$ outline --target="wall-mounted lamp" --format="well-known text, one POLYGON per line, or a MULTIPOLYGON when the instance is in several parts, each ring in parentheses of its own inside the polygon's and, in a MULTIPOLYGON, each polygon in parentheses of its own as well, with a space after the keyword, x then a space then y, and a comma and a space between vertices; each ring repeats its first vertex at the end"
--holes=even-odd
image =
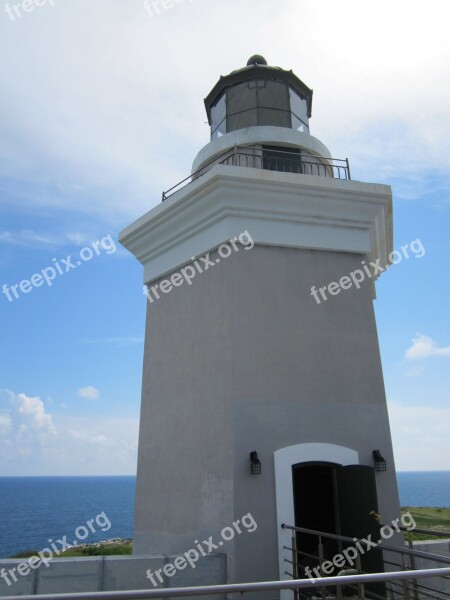
POLYGON ((381 455, 379 450, 375 450, 373 451, 373 455, 375 466, 375 471, 379 472, 384 471, 386 471, 386 461, 381 455))
POLYGON ((252 451, 250 454, 250 470, 252 475, 261 474, 261 463, 259 459, 256 451, 252 451))

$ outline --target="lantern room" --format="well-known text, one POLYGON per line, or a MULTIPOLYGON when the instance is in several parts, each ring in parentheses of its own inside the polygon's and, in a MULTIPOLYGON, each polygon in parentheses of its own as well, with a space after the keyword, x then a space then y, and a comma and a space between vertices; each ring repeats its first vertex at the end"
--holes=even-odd
POLYGON ((230 132, 255 126, 276 126, 309 133, 309 119, 311 115, 312 99, 313 92, 292 72, 268 65, 264 57, 255 54, 248 61, 246 66, 220 78, 205 100, 205 105, 211 130, 211 140, 230 132))

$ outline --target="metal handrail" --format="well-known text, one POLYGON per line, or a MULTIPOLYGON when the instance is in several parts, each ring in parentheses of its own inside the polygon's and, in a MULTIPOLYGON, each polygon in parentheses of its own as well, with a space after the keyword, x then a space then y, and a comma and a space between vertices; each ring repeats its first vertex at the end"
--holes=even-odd
MULTIPOLYGON (((439 530, 435 530, 427 528, 420 528, 414 527, 414 533, 424 534, 428 534, 434 536, 444 538, 450 538, 450 532, 439 530)), ((398 528, 402 531, 412 533, 406 527, 398 525, 398 528)), ((384 527, 384 524, 380 523, 380 527, 384 527)), ((420 542, 423 541, 429 541, 427 540, 416 540, 420 542)))
MULTIPOLYGON (((396 546, 386 545, 382 547, 387 551, 391 551, 395 553, 405 554, 448 564, 450 564, 450 557, 415 550, 411 550, 407 548, 400 548, 396 546)), ((310 529, 291 526, 282 523, 281 528, 309 534, 315 535, 346 542, 352 543, 364 541, 348 537, 310 529)))
POLYGON ((136 590, 75 593, 27 595, 2 597, 2 600, 145 600, 149 598, 175 597, 199 595, 227 594, 237 592, 241 593, 274 590, 286 590, 335 586, 346 586, 350 584, 355 584, 359 585, 374 582, 386 582, 399 580, 418 579, 450 575, 450 567, 429 569, 415 571, 413 576, 408 572, 400 571, 384 573, 339 576, 324 578, 316 578, 312 581, 308 579, 303 579, 218 585, 136 590))
MULTIPOLYGON (((421 596, 425 596, 436 599, 437 598, 436 594, 442 595, 448 599, 448 595, 445 591, 439 590, 418 584, 417 589, 413 587, 409 587, 411 582, 406 582, 407 590, 413 594, 417 591, 421 596), (427 593, 429 592, 423 590, 427 590, 433 593, 427 593)), ((401 584, 397 582, 393 581, 394 582, 390 582, 393 588, 396 586, 400 586, 401 584)), ((398 590, 393 590, 400 595, 403 593, 398 590)), ((443 579, 448 579, 444 575, 443 579)), ((413 581, 413 584, 418 583, 415 581, 413 581)))
MULTIPOLYGON (((382 545, 383 539, 376 541, 378 550, 391 551, 400 555, 400 564, 384 560, 385 567, 399 566, 402 572, 417 573, 415 558, 421 558, 446 565, 450 564, 450 557, 414 550, 410 540, 408 544, 410 548, 387 545, 382 545), (404 560, 407 555, 410 561, 404 560)), ((403 600, 424 600, 428 598, 434 600, 446 600, 450 597, 448 592, 420 584, 414 578, 410 581, 405 580, 400 584, 394 582, 392 592, 403 600)), ((315 530, 282 524, 281 527, 292 531, 293 548, 283 547, 291 552, 293 561, 298 560, 300 553, 295 544, 295 531, 311 535, 315 535, 318 539, 318 556, 313 556, 321 568, 323 561, 323 555, 321 551, 323 537, 343 542, 353 544, 364 541, 359 539, 315 530)), ((362 600, 366 597, 376 600, 376 595, 371 591, 361 591, 363 586, 359 585, 357 593, 358 597, 362 600)), ((358 560, 360 556, 358 553, 356 569, 358 573, 365 573, 361 569, 361 564, 358 560)), ((342 600, 342 594, 339 587, 336 591, 338 600, 342 600)), ((300 592, 296 591, 294 600, 301 596, 300 592)), ((450 580, 444 573, 441 579, 450 580)), ((292 562, 285 557, 284 563, 292 562)), ((321 592, 322 600, 324 600, 324 593, 321 592)), ((407 527, 402 527, 403 530, 408 531, 407 527)), ((380 522, 380 527, 384 526, 380 522)))
POLYGON ((162 201, 168 198, 170 194, 170 192, 174 193, 173 190, 189 180, 189 179, 193 179, 200 175, 202 171, 209 166, 218 162, 216 161, 226 155, 229 155, 230 150, 228 149, 218 156, 217 156, 207 163, 202 166, 202 167, 179 182, 167 190, 162 192, 162 201))
MULTIPOLYGON (((164 201, 174 193, 189 183, 208 172, 208 168, 216 164, 227 164, 231 161, 231 166, 240 166, 240 157, 246 157, 246 166, 263 170, 273 170, 264 168, 264 161, 279 161, 288 162, 298 165, 308 165, 313 172, 313 167, 317 168, 317 176, 321 176, 319 169, 323 168, 325 176, 328 169, 332 178, 351 180, 349 161, 348 158, 341 159, 305 154, 299 154, 298 158, 293 158, 293 154, 287 150, 271 150, 272 155, 263 156, 264 150, 250 145, 245 146, 236 146, 227 150, 215 157, 195 171, 167 190, 162 192, 162 201, 164 201), (260 160, 260 166, 249 165, 248 157, 260 160), (244 152, 254 148, 256 153, 244 152), (278 156, 273 156, 274 152, 278 156), (340 176, 342 171, 343 177, 340 176)), ((294 174, 306 174, 293 171, 288 171, 294 174)), ((314 173, 305 173, 310 174, 314 175, 314 173)))
POLYGON ((350 179, 347 159, 334 159, 303 154, 296 156, 291 153, 280 151, 271 151, 273 155, 264 155, 263 153, 239 152, 231 154, 218 163, 235 166, 256 168, 280 172, 286 172, 294 174, 324 176, 331 177, 337 179, 350 179), (336 164, 341 161, 344 164, 336 164), (243 157, 245 161, 241 160, 243 157))

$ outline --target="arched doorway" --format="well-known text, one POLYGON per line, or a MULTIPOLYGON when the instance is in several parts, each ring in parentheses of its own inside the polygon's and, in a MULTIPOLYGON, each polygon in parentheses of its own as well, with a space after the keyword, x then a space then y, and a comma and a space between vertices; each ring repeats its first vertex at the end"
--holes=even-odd
MULTIPOLYGON (((315 530, 333 534, 341 534, 340 525, 337 480, 337 470, 341 465, 324 462, 309 462, 292 465, 293 490, 295 526, 307 529, 315 530)), ((318 536, 300 532, 296 532, 297 547, 301 553, 299 557, 299 566, 317 567, 317 558, 319 557, 318 536)), ((341 549, 335 540, 323 537, 321 552, 324 559, 329 560, 341 549)))
MULTIPOLYGON (((330 444, 311 443, 293 446, 275 451, 275 475, 279 544, 280 578, 286 579, 285 547, 291 547, 291 530, 281 528, 281 523, 354 538, 365 538, 369 535, 374 542, 380 538, 377 522, 370 516, 370 511, 378 511, 377 495, 374 470, 371 466, 360 465, 358 453, 351 449, 330 444)), ((312 565, 317 566, 318 544, 318 537, 299 531, 296 535, 298 549, 304 553, 303 560, 308 564, 307 554, 311 555, 312 565)), ((361 563, 363 572, 378 572, 383 571, 382 553, 379 549, 373 548, 362 556, 361 563)), ((323 558, 329 560, 349 544, 330 540, 323 536, 323 558)))

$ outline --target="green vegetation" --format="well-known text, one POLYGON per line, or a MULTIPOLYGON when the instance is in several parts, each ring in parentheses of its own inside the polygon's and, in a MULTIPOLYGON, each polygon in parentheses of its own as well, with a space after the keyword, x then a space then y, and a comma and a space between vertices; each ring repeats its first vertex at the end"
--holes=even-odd
POLYGON ((79 548, 72 548, 66 551, 62 554, 60 556, 65 558, 70 557, 96 556, 109 555, 132 555, 132 541, 126 541, 122 543, 110 544, 90 545, 79 548))
MULTIPOLYGON (((54 554, 54 558, 81 557, 91 556, 114 555, 132 555, 132 540, 125 540, 122 542, 114 543, 88 545, 72 548, 67 550, 63 553, 58 555, 54 554)), ((39 550, 23 550, 10 558, 29 558, 38 555, 39 550)))
MULTIPOLYGON (((408 512, 413 516, 416 523, 416 527, 420 529, 426 529, 450 532, 450 508, 414 507, 401 507, 402 514, 408 512)), ((82 546, 70 549, 58 556, 61 557, 76 557, 91 556, 114 555, 132 555, 132 540, 124 540, 116 543, 107 543, 82 546)), ((440 539, 430 533, 425 534, 413 532, 405 532, 405 540, 411 539, 412 541, 425 540, 435 540, 440 539)), ((16 554, 11 558, 27 558, 38 554, 38 550, 25 550, 16 554)))
POLYGON ((12 556, 10 557, 13 558, 28 558, 32 556, 37 555, 39 551, 37 550, 23 550, 12 556))
MULTIPOLYGON (((402 513, 410 512, 416 523, 416 527, 420 529, 440 530, 441 531, 450 532, 450 508, 416 507, 402 507, 401 509, 402 513)), ((436 540, 440 538, 432 535, 431 533, 427 534, 413 532, 405 532, 405 540, 411 539, 412 541, 423 540, 436 540)))

